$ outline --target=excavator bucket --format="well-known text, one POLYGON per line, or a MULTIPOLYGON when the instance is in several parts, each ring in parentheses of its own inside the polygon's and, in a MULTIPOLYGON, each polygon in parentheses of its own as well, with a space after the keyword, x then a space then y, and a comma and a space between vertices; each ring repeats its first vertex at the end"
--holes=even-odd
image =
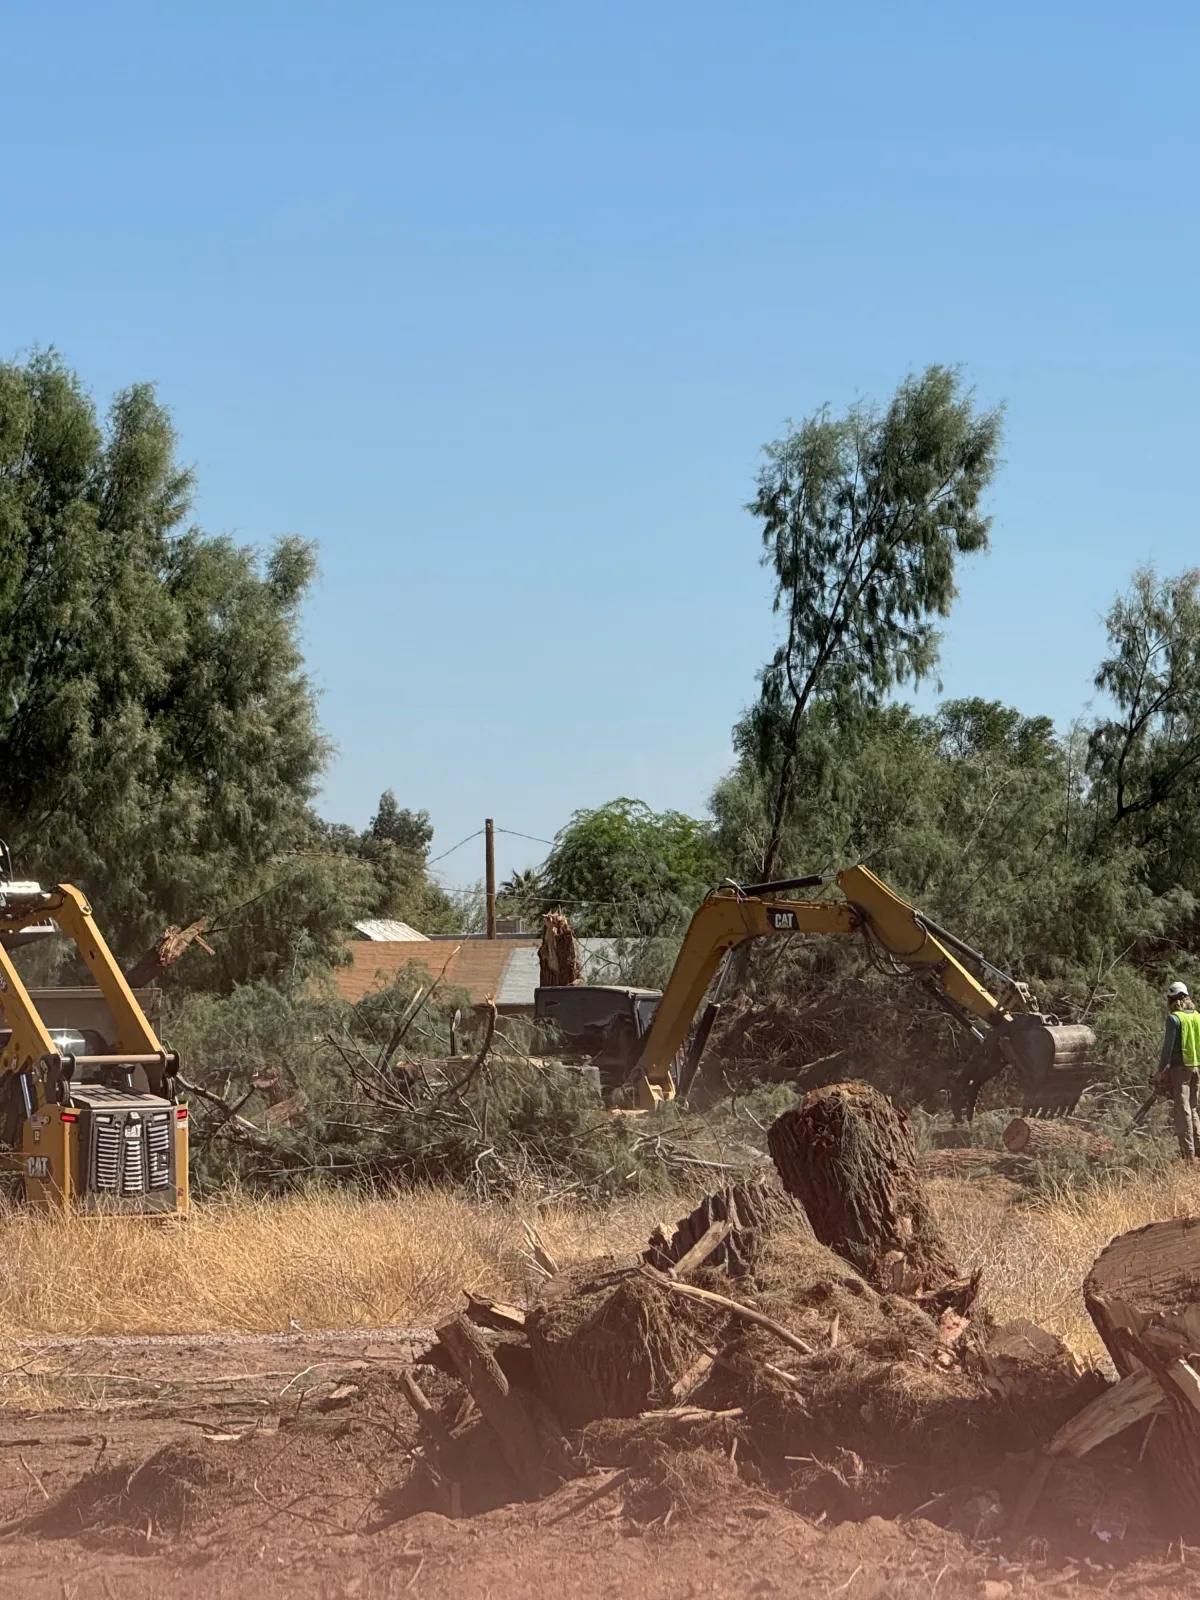
POLYGON ((1084 1089, 1104 1075, 1096 1059, 1097 1038, 1090 1028, 1079 1024, 1060 1024, 1056 1018, 1033 1014, 1017 1014, 998 1031, 997 1045, 1005 1063, 1012 1068, 1021 1092, 1023 1114, 1044 1117, 1066 1116, 1073 1111, 1084 1089))

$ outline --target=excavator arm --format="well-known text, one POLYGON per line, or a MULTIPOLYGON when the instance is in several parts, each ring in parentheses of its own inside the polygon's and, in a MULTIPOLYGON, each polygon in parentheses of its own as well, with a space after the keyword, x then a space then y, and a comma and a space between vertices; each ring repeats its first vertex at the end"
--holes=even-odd
POLYGON ((1028 990, 909 905, 866 867, 856 866, 836 874, 841 900, 786 898, 788 891, 823 886, 824 878, 805 878, 741 889, 732 885, 710 893, 693 916, 634 1073, 636 1101, 644 1107, 675 1095, 672 1068, 710 983, 727 953, 748 939, 799 934, 861 935, 876 956, 923 981, 937 1000, 984 1045, 978 1061, 966 1072, 959 1094, 960 1107, 970 1115, 980 1086, 1008 1065, 1016 1072, 1028 1111, 1058 1115, 1073 1108, 1083 1087, 1097 1075, 1089 1058, 1096 1039, 1087 1028, 1066 1026, 1041 1014, 1028 990), (999 979, 1000 996, 991 993, 972 966, 999 979))

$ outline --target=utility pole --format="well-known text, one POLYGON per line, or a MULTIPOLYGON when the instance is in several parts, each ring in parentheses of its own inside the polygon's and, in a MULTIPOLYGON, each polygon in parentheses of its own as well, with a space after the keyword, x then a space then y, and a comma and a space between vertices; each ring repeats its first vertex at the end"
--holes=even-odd
POLYGON ((485 864, 486 886, 486 938, 494 941, 497 937, 496 922, 496 890, 494 832, 494 821, 490 818, 485 820, 485 864))

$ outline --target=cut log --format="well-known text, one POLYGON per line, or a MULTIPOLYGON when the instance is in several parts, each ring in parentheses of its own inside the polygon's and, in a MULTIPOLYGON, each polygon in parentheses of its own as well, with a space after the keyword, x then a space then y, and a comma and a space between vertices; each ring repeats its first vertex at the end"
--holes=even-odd
POLYGON ((1200 1346, 1200 1218, 1179 1218, 1150 1225, 1115 1238, 1098 1257, 1083 1286, 1086 1307, 1122 1379, 1145 1369, 1155 1378, 1166 1405, 1147 1441, 1145 1459, 1157 1482, 1159 1503, 1173 1530, 1194 1529, 1200 1516, 1200 1346))
POLYGON ((691 1270, 682 1264, 703 1239, 718 1225, 728 1225, 724 1234, 702 1258, 706 1264, 724 1269, 731 1278, 752 1275, 770 1232, 780 1225, 810 1233, 804 1213, 791 1196, 772 1186, 753 1180, 729 1186, 706 1197, 694 1210, 671 1227, 658 1227, 651 1238, 642 1260, 661 1271, 691 1270))
POLYGON ((907 1118, 887 1097, 862 1082, 832 1085, 809 1092, 797 1107, 779 1116, 768 1132, 768 1148, 786 1190, 801 1201, 817 1239, 851 1263, 874 1286, 884 1292, 931 1293, 961 1276, 950 1258, 922 1188, 907 1118))
POLYGON ((566 1458, 561 1439, 551 1439, 535 1408, 506 1377, 481 1332, 460 1313, 438 1326, 439 1341, 450 1357, 461 1380, 497 1436, 520 1493, 533 1497, 557 1486, 566 1474, 566 1458))
POLYGON ((1162 1388, 1153 1373, 1143 1368, 1131 1373, 1100 1395, 1059 1429, 1047 1448, 1051 1456, 1065 1455, 1077 1459, 1146 1417, 1165 1409, 1166 1403, 1162 1388))
POLYGON ((1115 1153, 1112 1143, 1085 1130, 1061 1121, 1022 1117, 1010 1121, 1003 1134, 1004 1147, 1012 1154, 1041 1158, 1053 1157, 1068 1158, 1074 1156, 1089 1161, 1095 1161, 1115 1153))
POLYGON ((545 915, 543 934, 539 950, 540 986, 545 987, 571 986, 580 983, 581 974, 578 949, 571 925, 566 917, 556 911, 545 915))

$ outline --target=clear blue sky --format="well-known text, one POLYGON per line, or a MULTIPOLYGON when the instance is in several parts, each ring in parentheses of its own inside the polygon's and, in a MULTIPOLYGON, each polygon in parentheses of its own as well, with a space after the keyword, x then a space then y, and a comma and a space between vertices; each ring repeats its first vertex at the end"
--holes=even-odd
MULTIPOLYGON (((994 551, 970 564, 944 646, 945 692, 996 697, 1068 723, 1088 702, 1109 600, 1144 558, 1173 571, 1199 560, 1191 469, 1198 434, 1197 81, 1200 10, 1183 4, 847 2, 361 4, 16 2, 0 19, 4 143, 0 355, 54 343, 102 400, 132 379, 155 379, 200 475, 202 524, 260 544, 287 530, 319 540, 324 575, 304 619, 311 669, 338 754, 322 798, 327 815, 362 825, 383 787, 432 814, 440 851, 493 815, 504 826, 547 837, 576 809, 625 793, 698 812, 729 759, 729 732, 774 638, 755 526, 745 512, 761 444, 822 403, 878 396, 931 360, 962 364, 984 402, 1008 402, 1006 462, 993 494, 994 551)), ((526 865, 541 849, 502 838, 500 867, 526 865)), ((478 875, 474 846, 445 863, 451 882, 478 875)))

